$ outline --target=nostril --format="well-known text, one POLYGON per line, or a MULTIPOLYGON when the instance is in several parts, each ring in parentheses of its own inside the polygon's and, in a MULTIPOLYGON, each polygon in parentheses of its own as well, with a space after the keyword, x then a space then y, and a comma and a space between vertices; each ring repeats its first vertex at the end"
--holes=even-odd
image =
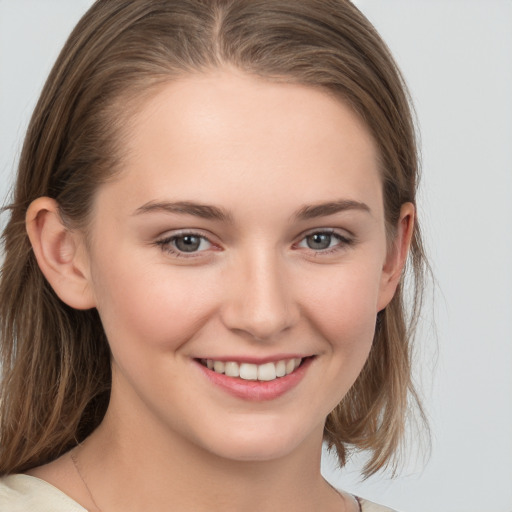
POLYGON ((278 269, 278 261, 267 261, 273 251, 267 251, 262 255, 251 261, 244 267, 244 273, 231 280, 228 285, 229 291, 220 311, 222 321, 227 328, 241 335, 248 335, 256 341, 274 340, 281 333, 294 325, 300 317, 298 307, 290 293, 289 284, 284 273, 278 269))

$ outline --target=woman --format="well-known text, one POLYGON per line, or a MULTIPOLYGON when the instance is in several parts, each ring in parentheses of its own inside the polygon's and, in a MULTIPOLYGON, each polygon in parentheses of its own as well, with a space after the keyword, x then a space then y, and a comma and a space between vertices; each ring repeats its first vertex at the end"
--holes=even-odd
POLYGON ((319 474, 322 439, 337 451, 341 466, 352 449, 369 449, 368 476, 391 463, 401 440, 409 396, 415 397, 409 367, 410 336, 417 311, 413 303, 409 325, 402 293, 402 276, 408 252, 419 291, 424 257, 415 209, 417 165, 413 125, 401 76, 376 31, 353 5, 344 1, 113 0, 96 2, 75 28, 54 66, 32 118, 21 157, 11 217, 4 233, 5 255, 1 286, 3 365, 0 472, 0 505, 10 510, 136 511, 141 510, 227 510, 362 511, 387 510, 333 488, 319 474))

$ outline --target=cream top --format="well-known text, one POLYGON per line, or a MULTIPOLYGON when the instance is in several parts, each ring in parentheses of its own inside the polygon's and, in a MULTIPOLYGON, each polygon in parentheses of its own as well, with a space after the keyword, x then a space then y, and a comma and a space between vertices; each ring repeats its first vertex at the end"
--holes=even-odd
POLYGON ((60 490, 41 479, 27 475, 21 474, 15 474, 0 478, 0 511, 11 512, 88 512, 86 510, 60 490))
MULTIPOLYGON (((46 482, 38 478, 23 474, 15 474, 0 478, 0 511, 11 512, 88 512, 85 509, 57 488, 46 482)), ((362 512, 394 512, 390 509, 370 502, 366 500, 360 500, 362 508, 362 512)))

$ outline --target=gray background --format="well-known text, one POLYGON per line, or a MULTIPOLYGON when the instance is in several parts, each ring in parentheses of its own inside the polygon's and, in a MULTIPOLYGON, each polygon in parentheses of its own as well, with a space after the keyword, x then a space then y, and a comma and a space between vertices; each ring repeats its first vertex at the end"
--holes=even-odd
MULTIPOLYGON (((408 81, 417 110, 422 137, 423 167, 420 213, 437 282, 435 296, 424 316, 419 341, 420 349, 416 372, 432 427, 432 456, 426 465, 414 456, 419 440, 415 435, 408 453, 412 455, 402 474, 395 481, 383 474, 360 483, 358 473, 363 458, 357 457, 340 473, 327 455, 323 464, 324 474, 336 485, 408 512, 512 512, 512 2, 508 0, 357 0, 357 4, 379 30, 391 48, 408 81)), ((47 74, 69 32, 91 0, 0 0, 0 198, 7 197, 27 121, 47 74)))

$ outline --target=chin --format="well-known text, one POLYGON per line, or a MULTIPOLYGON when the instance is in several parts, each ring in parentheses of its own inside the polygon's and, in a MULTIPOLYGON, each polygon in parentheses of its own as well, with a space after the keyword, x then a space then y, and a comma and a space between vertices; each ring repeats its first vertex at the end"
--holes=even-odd
POLYGON ((256 443, 246 443, 234 442, 227 446, 212 447, 211 450, 218 456, 224 459, 241 462, 263 462, 281 459, 293 453, 297 448, 296 443, 291 442, 286 445, 277 443, 272 440, 266 439, 256 443))
POLYGON ((303 450, 308 450, 312 447, 321 447, 323 432, 323 427, 312 432, 305 432, 303 428, 283 428, 283 422, 273 425, 262 425, 260 421, 244 428, 224 429, 216 439, 209 438, 206 449, 220 457, 235 461, 269 461, 281 459, 303 450))

